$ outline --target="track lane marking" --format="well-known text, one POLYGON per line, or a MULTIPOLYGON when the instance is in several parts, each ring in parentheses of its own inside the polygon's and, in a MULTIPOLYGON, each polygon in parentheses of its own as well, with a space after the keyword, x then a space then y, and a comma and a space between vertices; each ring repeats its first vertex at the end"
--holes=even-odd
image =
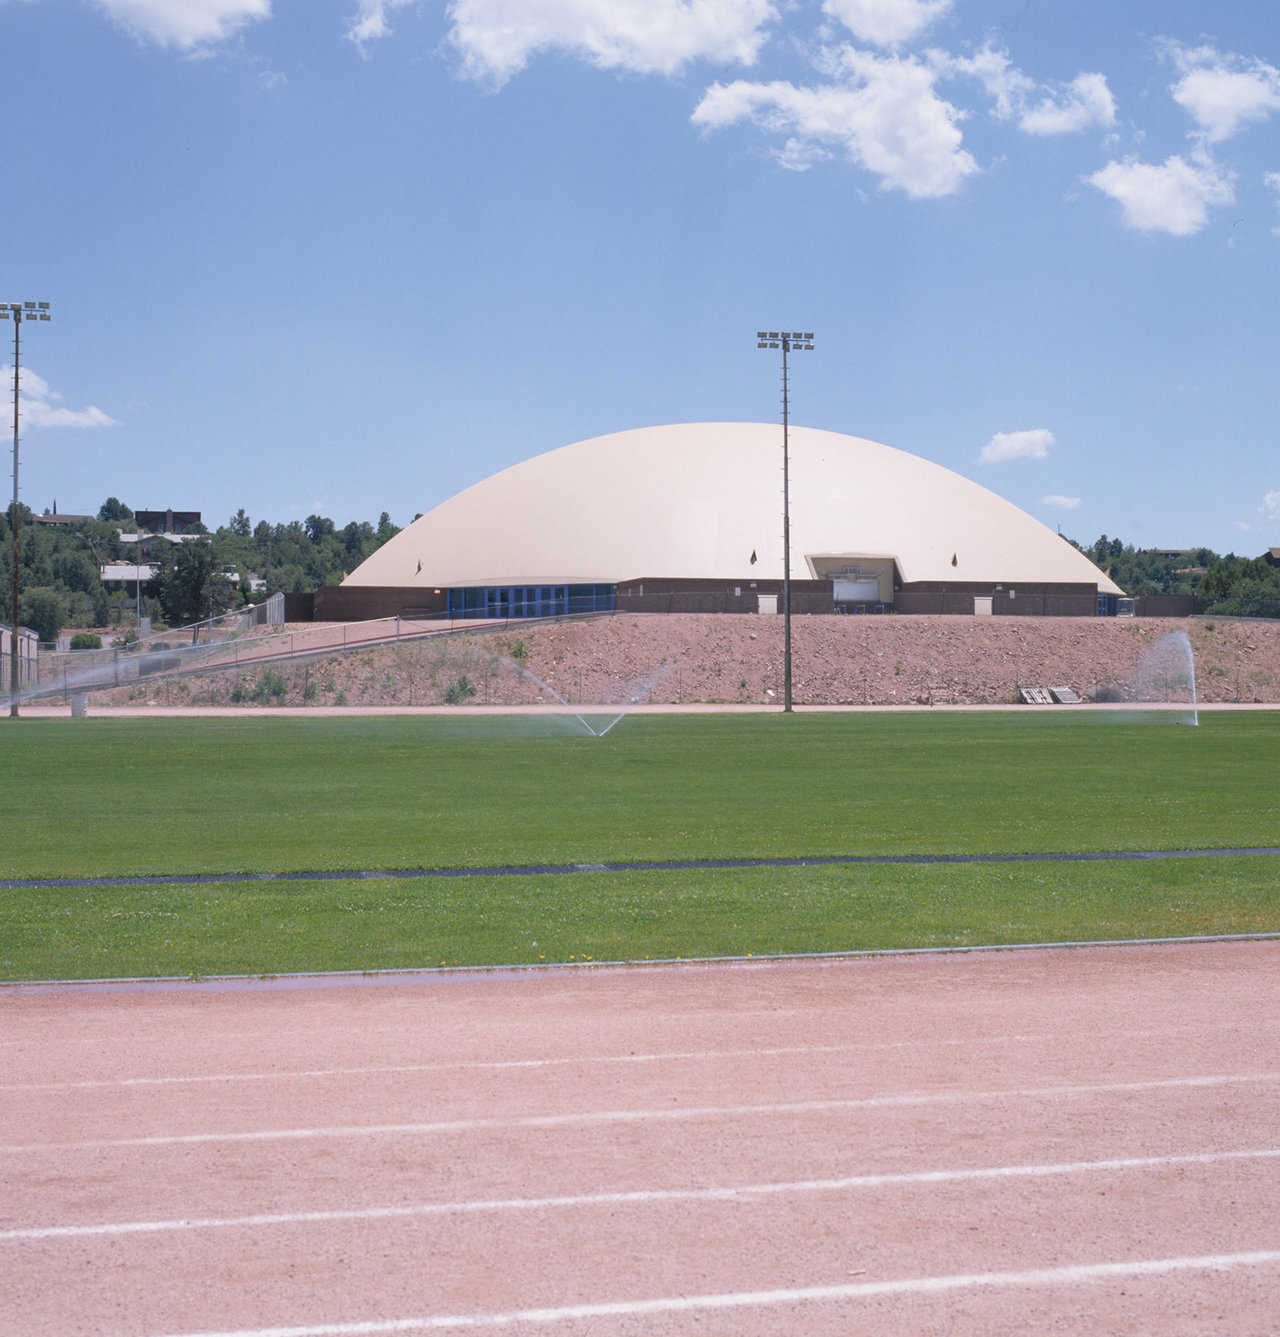
POLYGON ((852 1300, 891 1295, 937 1294, 970 1289, 1075 1285, 1146 1276, 1162 1276, 1185 1271, 1215 1271, 1280 1263, 1280 1249, 1247 1252, 1082 1264, 1063 1267, 908 1278, 885 1281, 592 1303, 491 1313, 479 1313, 170 1334, 166 1337, 377 1337, 382 1334, 462 1328, 494 1328, 522 1323, 549 1324, 589 1319, 616 1318, 852 1300))
MULTIPOLYGON (((492 1071, 618 1064, 636 1064, 881 1051, 936 1047, 959 1047, 1042 1042, 1061 1043, 1061 1032, 951 1038, 924 1037, 916 1040, 718 1050, 695 1050, 616 1055, 560 1056, 528 1059, 443 1061, 434 1063, 240 1073, 193 1074, 88 1080, 74 1082, 0 1083, 0 1093, 45 1090, 86 1090, 244 1081, 248 1082, 425 1073, 444 1071, 492 1071)), ((1186 1034, 1178 1030, 1118 1032, 1118 1038, 1135 1039, 1169 1038, 1186 1034)))
POLYGON ((1077 1084, 1003 1090, 919 1092, 873 1096, 749 1105, 601 1111, 381 1124, 156 1135, 137 1137, 0 1145, 0 1154, 15 1154, 248 1142, 316 1140, 327 1138, 456 1133, 518 1128, 543 1129, 613 1123, 731 1118, 758 1115, 799 1114, 849 1109, 955 1104, 994 1099, 1029 1099, 1179 1089, 1210 1088, 1280 1081, 1280 1073, 1217 1075, 1099 1084, 1077 1084))
POLYGON ((917 1171, 887 1172, 832 1178, 684 1189, 650 1189, 530 1198, 486 1199, 381 1207, 256 1214, 234 1217, 178 1219, 64 1226, 30 1227, 0 1230, 0 1243, 100 1236, 118 1236, 196 1230, 357 1221, 409 1219, 443 1215, 676 1202, 733 1201, 792 1194, 835 1192, 885 1187, 1060 1176, 1280 1159, 1280 1147, 1203 1153, 1191 1153, 1055 1163, 917 1171))

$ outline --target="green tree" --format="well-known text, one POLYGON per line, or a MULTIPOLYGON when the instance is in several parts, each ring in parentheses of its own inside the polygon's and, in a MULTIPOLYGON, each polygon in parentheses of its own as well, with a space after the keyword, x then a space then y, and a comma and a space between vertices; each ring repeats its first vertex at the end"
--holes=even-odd
POLYGON ((67 617, 66 600, 57 589, 49 587, 32 587, 21 591, 19 601, 19 614, 21 622, 37 633, 41 642, 56 642, 67 617))
POLYGON ((158 599, 165 618, 170 624, 190 624, 224 612, 235 603, 235 585, 219 568, 212 545, 202 542, 183 543, 162 556, 156 583, 158 599))
POLYGON ((132 521, 134 517, 129 507, 115 497, 109 497, 101 506, 98 513, 98 520, 103 521, 132 521))
POLYGON ((1280 568, 1271 567, 1264 558, 1246 559, 1230 554, 1211 564, 1199 587, 1203 597, 1209 601, 1208 611, 1231 616, 1254 617, 1280 617, 1280 568))

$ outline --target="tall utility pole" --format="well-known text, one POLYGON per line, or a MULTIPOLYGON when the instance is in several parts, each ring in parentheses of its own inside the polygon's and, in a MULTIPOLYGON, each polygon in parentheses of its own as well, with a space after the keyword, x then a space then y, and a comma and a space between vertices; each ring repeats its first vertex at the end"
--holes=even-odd
POLYGON ((782 349, 783 491, 783 539, 784 561, 783 600, 784 630, 784 712, 792 712, 792 657, 789 494, 789 354, 793 351, 813 351, 813 332, 773 332, 757 331, 757 349, 782 349))
POLYGON ((12 319, 14 323, 13 387, 13 495, 10 523, 12 535, 12 580, 11 601, 12 621, 10 645, 10 718, 17 719, 19 714, 19 649, 18 638, 19 616, 19 410, 20 362, 20 331, 23 320, 51 321, 48 302, 20 302, 0 303, 0 319, 12 319))

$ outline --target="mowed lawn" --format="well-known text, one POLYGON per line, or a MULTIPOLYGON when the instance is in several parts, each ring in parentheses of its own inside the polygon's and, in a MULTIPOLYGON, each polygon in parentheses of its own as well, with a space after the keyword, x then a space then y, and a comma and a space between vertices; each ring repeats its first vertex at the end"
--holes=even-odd
MULTIPOLYGON (((601 739, 562 719, 481 716, 341 719, 25 720, 0 725, 13 781, 0 797, 0 877, 441 868, 691 858, 1216 848, 1279 844, 1273 799, 1280 713, 1205 714, 1199 727, 1121 720, 1101 712, 1028 712, 914 715, 630 716, 601 739)), ((11 979, 613 959, 1280 930, 1279 859, 1268 856, 1095 865, 874 866, 452 879, 430 877, 208 886, 9 889, 0 901, 0 976, 11 979)))

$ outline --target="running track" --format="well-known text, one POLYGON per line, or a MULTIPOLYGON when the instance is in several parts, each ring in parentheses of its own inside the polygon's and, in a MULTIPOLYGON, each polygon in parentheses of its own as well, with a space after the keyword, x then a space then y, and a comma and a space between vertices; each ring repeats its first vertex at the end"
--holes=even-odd
POLYGON ((0 1014, 0 1331, 32 1337, 429 1333, 677 1334, 1208 1333, 1244 1337, 1280 1329, 1280 942, 1240 942, 840 961, 537 972, 338 984, 6 989, 0 1014))

